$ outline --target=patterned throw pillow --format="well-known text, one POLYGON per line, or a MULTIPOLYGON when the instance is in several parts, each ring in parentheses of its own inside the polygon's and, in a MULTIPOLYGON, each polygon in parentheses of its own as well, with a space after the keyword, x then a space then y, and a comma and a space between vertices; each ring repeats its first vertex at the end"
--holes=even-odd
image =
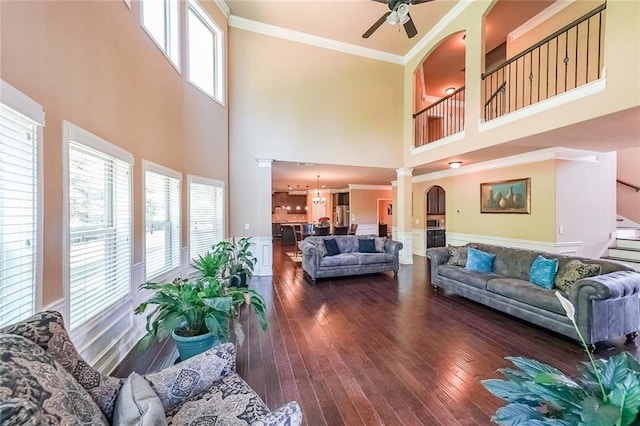
POLYGON ((21 425, 25 424, 42 425, 108 425, 107 421, 100 409, 85 390, 63 366, 34 342, 24 337, 12 334, 0 334, 0 392, 1 396, 0 419, 2 424, 21 425))
POLYGON ((323 239, 319 238, 320 239, 308 239, 308 240, 316 249, 316 250, 320 255, 322 257, 326 256, 326 250, 324 244, 323 239))
POLYGON ((532 264, 530 270, 530 282, 543 288, 548 289, 553 288, 555 276, 558 270, 558 258, 547 259, 539 255, 532 264))
POLYGON ((492 254, 476 249, 472 247, 468 247, 467 256, 467 261, 465 267, 470 270, 479 272, 488 273, 493 272, 493 264, 496 256, 492 254))
POLYGON ((385 237, 374 237, 375 251, 379 253, 384 253, 385 251, 385 243, 387 238, 385 237))
POLYGON ((601 272, 601 266, 596 264, 586 264, 576 259, 570 261, 561 268, 560 269, 557 274, 554 283, 555 287, 566 294, 569 293, 574 283, 581 279, 599 275, 601 272))
POLYGON ((0 333, 6 333, 22 336, 36 343, 64 367, 89 394, 98 405, 108 420, 111 420, 116 398, 124 379, 105 376, 94 369, 80 356, 65 330, 61 314, 54 311, 44 311, 36 314, 23 321, 0 329, 0 333))
POLYGON ((447 265, 454 266, 458 266, 465 267, 467 262, 467 246, 456 246, 448 245, 448 249, 450 256, 449 260, 447 261, 447 265))

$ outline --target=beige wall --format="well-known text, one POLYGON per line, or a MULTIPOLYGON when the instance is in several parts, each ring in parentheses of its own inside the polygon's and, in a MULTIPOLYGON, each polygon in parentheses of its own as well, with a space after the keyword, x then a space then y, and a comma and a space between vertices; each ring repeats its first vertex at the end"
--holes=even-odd
MULTIPOLYGON (((386 190, 376 189, 350 189, 350 205, 351 223, 366 224, 378 224, 378 199, 386 199, 391 200, 392 196, 391 189, 386 190)), ((391 222, 384 222, 389 224, 391 222)))
MULTIPOLYGON (((639 147, 618 151, 617 156, 617 179, 636 186, 640 186, 640 145, 639 147)), ((627 186, 617 184, 616 188, 617 200, 617 213, 622 216, 636 223, 640 223, 640 193, 627 186)))
MULTIPOLYGON (((134 263, 142 261, 143 218, 141 176, 141 160, 146 159, 182 172, 185 189, 187 173, 227 181, 228 172, 227 157, 228 114, 226 109, 187 83, 184 75, 179 74, 141 28, 139 22, 139 3, 134 1, 130 11, 122 1, 65 2, 61 1, 23 1, 19 2, 0 2, 1 51, 1 78, 42 105, 46 114, 44 134, 44 276, 43 304, 47 304, 63 297, 62 268, 62 141, 62 121, 67 120, 135 155, 134 184, 134 263)), ((226 32, 226 20, 213 3, 203 3, 205 8, 226 32)), ((183 246, 187 246, 186 195, 183 195, 183 246)))

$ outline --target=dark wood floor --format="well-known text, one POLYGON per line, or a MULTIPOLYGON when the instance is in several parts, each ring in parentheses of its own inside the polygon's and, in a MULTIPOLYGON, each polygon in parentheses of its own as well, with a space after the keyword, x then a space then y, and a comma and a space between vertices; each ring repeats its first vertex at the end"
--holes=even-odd
MULTIPOLYGON (((527 356, 552 364, 569 374, 576 374, 575 363, 588 359, 581 348, 572 341, 462 298, 435 294, 429 282, 425 257, 414 257, 414 265, 402 266, 397 280, 389 273, 339 279, 318 280, 315 285, 303 279, 302 270, 289 259, 279 245, 274 245, 274 277, 254 277, 252 284, 266 299, 271 308, 268 331, 261 331, 252 313, 243 312, 246 341, 238 349, 238 372, 273 410, 290 400, 298 400, 303 410, 305 423, 311 425, 420 425, 490 425, 490 417, 502 402, 490 394, 478 383, 483 378, 497 377, 495 369, 508 366, 504 356, 527 356)), ((173 348, 153 349, 153 361, 131 362, 117 371, 121 376, 133 368, 140 372, 156 368, 176 356, 173 348)), ((622 339, 597 345, 596 356, 605 357, 623 350, 640 353, 637 346, 624 344, 622 339)))

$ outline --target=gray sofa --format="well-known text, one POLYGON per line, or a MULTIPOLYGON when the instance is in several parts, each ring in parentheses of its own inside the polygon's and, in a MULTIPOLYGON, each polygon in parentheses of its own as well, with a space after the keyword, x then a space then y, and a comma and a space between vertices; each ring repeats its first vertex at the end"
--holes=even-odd
POLYGON ((604 340, 626 335, 628 340, 634 340, 640 327, 639 299, 640 289, 640 275, 631 268, 616 262, 598 259, 589 259, 483 244, 472 244, 475 248, 496 255, 492 273, 483 273, 469 270, 464 267, 447 265, 451 252, 445 247, 427 249, 427 256, 430 261, 432 286, 443 289, 448 294, 456 294, 483 304, 577 340, 578 336, 555 294, 555 289, 548 290, 529 282, 529 272, 532 264, 538 255, 559 260, 559 269, 574 258, 586 263, 601 265, 600 275, 577 280, 565 295, 574 305, 576 312, 575 320, 587 343, 591 345, 604 340))
POLYGON ((320 278, 355 275, 393 271, 396 277, 399 267, 399 252, 402 248, 402 243, 381 237, 373 236, 339 235, 335 236, 317 236, 309 237, 299 243, 302 254, 302 266, 305 274, 314 282, 320 278), (358 239, 374 239, 376 243, 376 253, 360 253, 358 239), (324 239, 335 239, 341 254, 327 256, 324 248, 324 239))
POLYGON ((0 424, 65 424, 104 425, 108 424, 165 425, 202 424, 243 424, 261 426, 274 425, 299 425, 303 417, 297 402, 291 402, 271 412, 259 397, 235 372, 236 354, 234 344, 225 343, 183 362, 144 377, 134 373, 126 379, 106 376, 95 370, 81 358, 68 336, 59 313, 50 311, 39 313, 23 321, 0 329, 0 387, 2 394, 0 401, 0 424))

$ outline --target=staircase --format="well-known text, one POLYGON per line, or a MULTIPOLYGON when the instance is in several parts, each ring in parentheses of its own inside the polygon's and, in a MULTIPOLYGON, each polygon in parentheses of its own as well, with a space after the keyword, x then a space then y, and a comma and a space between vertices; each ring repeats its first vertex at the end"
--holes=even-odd
POLYGON ((617 261, 624 263, 634 268, 635 270, 640 272, 640 229, 634 228, 618 228, 616 232, 616 246, 608 249, 608 256, 603 256, 603 258, 617 261))

